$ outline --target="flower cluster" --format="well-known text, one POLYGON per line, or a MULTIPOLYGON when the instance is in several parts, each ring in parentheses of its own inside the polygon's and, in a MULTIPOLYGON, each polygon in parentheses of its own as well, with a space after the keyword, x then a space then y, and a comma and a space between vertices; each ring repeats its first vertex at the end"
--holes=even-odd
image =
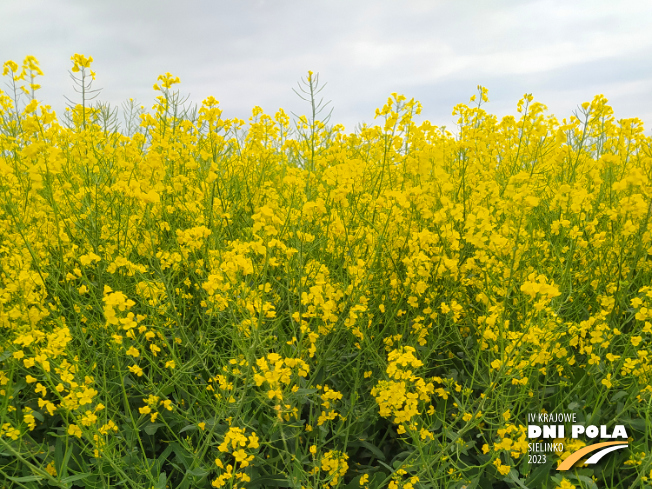
POLYGON ((252 479, 242 470, 251 464, 255 457, 255 455, 246 451, 259 449, 259 439, 255 432, 247 436, 246 430, 235 427, 231 427, 226 434, 223 441, 218 447, 219 451, 231 455, 236 465, 230 463, 225 466, 223 461, 219 458, 215 458, 215 465, 221 469, 222 474, 212 481, 212 487, 224 487, 228 481, 234 480, 238 482, 232 487, 237 488, 239 483, 246 483, 252 479))

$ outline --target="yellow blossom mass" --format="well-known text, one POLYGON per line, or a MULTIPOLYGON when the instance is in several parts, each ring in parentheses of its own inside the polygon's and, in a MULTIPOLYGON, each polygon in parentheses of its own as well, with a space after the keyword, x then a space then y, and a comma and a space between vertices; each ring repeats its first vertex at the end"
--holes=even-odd
MULTIPOLYGON (((527 416, 563 411, 598 424, 625 422, 631 450, 609 476, 610 488, 649 483, 649 414, 652 374, 652 143, 639 119, 616 119, 603 94, 578 106, 579 113, 560 121, 528 93, 516 105, 518 116, 497 117, 485 110, 489 91, 480 85, 470 105, 456 104, 457 134, 418 119, 421 103, 394 92, 376 112, 374 121, 348 133, 321 111, 319 74, 311 71, 299 85, 311 111, 292 120, 282 108, 270 116, 257 106, 246 120, 224 118, 217 99, 208 96, 197 108, 185 103, 179 78, 167 72, 154 80, 155 102, 151 110, 130 100, 124 105, 124 127, 110 106, 92 101, 87 90, 101 75, 91 70, 94 57, 74 53, 70 70, 80 98, 60 115, 36 97, 42 72, 34 56, 2 64, 8 91, 0 91, 0 480, 56 484, 88 478, 89 484, 131 484, 135 487, 390 487, 394 488, 540 485, 539 472, 528 459, 527 416)), ((594 484, 606 472, 587 465, 579 478, 553 478, 558 487, 594 484)), ((563 439, 563 448, 546 454, 551 468, 590 440, 563 439)))

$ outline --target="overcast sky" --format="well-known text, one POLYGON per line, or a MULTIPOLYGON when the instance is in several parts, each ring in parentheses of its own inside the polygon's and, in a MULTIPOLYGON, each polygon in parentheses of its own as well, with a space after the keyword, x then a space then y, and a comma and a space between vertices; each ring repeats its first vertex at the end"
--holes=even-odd
POLYGON ((490 103, 485 108, 500 117, 516 113, 517 101, 529 92, 561 120, 597 94, 605 94, 618 119, 636 117, 644 120, 648 136, 652 127, 652 3, 648 0, 448 0, 372 0, 243 0, 239 1, 95 0, 4 0, 0 2, 0 64, 10 58, 20 64, 26 55, 36 56, 45 74, 37 97, 60 113, 65 105, 64 94, 79 101, 68 74, 75 52, 93 57, 97 79, 93 87, 103 89, 97 99, 119 105, 130 97, 150 109, 157 94, 152 87, 160 73, 170 72, 181 79, 179 90, 197 104, 211 94, 219 101, 226 117, 250 118, 252 108, 258 105, 271 115, 280 107, 299 114, 308 113, 308 106, 291 91, 309 70, 319 73, 321 83, 327 83, 322 95, 334 108, 331 122, 344 124, 349 132, 360 122, 372 123, 375 109, 382 106, 393 91, 418 100, 423 104, 422 118, 456 131, 452 109, 457 103, 467 103, 479 84, 488 87, 490 103))

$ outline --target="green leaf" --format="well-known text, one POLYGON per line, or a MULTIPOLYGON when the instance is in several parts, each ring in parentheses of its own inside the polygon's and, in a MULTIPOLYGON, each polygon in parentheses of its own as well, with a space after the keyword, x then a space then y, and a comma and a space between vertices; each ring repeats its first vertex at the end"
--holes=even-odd
POLYGON ((643 419, 630 419, 632 418, 624 419, 624 418, 619 420, 618 424, 624 424, 626 428, 630 427, 638 431, 645 432, 646 428, 646 421, 643 419))
POLYGON ((550 458, 546 463, 538 466, 532 471, 525 481, 526 485, 531 488, 544 486, 544 481, 548 478, 554 461, 550 458))
POLYGON ((72 475, 61 479, 61 482, 66 483, 68 483, 87 478, 88 477, 92 475, 89 473, 79 473, 81 474, 72 475))
POLYGON ((187 426, 183 428, 178 432, 181 433, 188 431, 194 431, 198 429, 197 425, 187 425, 187 426))
POLYGON ((355 442, 350 443, 350 446, 355 447, 359 447, 361 446, 372 452, 377 459, 385 461, 385 456, 383 452, 377 447, 371 443, 365 440, 360 440, 355 442))
POLYGON ((17 396, 20 391, 27 387, 27 382, 23 379, 14 385, 14 389, 13 394, 15 396, 17 396))
POLYGON ((248 486, 251 489, 262 487, 262 488, 269 487, 286 487, 293 488, 296 486, 292 482, 285 478, 261 477, 251 481, 248 486))
POLYGON ((187 471, 193 464, 194 459, 194 455, 190 453, 183 447, 175 443, 174 452, 176 456, 175 459, 177 462, 182 463, 184 468, 181 472, 187 471))
POLYGON ((162 464, 172 452, 176 447, 175 448, 176 443, 170 443, 166 448, 159 456, 157 459, 158 462, 162 464))
POLYGON ((150 424, 146 426, 145 426, 144 430, 146 434, 150 435, 154 435, 158 429, 159 427, 164 426, 164 423, 153 423, 155 424, 150 424))
POLYGON ((61 477, 65 477, 67 473, 68 469, 68 461, 72 453, 72 445, 68 446, 67 450, 64 450, 65 446, 63 437, 61 437, 56 439, 55 446, 55 467, 58 473, 61 477))
POLYGON ((394 468, 394 469, 398 469, 404 462, 414 451, 415 450, 407 450, 396 454, 392 461, 392 464, 394 468))
POLYGON ((446 437, 450 439, 453 443, 455 441, 459 438, 459 434, 457 432, 449 431, 451 430, 446 430, 445 433, 446 437))
POLYGON ((504 480, 507 481, 511 481, 518 485, 520 487, 524 489, 529 489, 529 487, 524 484, 522 480, 518 477, 518 473, 515 469, 511 469, 509 473, 507 475, 504 480))
POLYGON ((489 479, 480 473, 479 475, 472 480, 471 483, 466 486, 466 489, 474 489, 478 488, 483 489, 490 489, 494 486, 489 479))
POLYGON ((14 477, 7 476, 8 479, 14 482, 29 482, 42 481, 44 478, 40 476, 34 475, 30 475, 32 476, 14 477))
POLYGON ((624 391, 619 391, 613 396, 612 397, 610 402, 614 402, 628 395, 628 392, 624 391))
POLYGON ((576 479, 584 483, 586 488, 589 489, 598 489, 598 487, 592 479, 586 476, 582 475, 567 475, 566 477, 570 480, 576 479))
POLYGON ((298 395, 308 395, 313 394, 318 391, 316 390, 318 389, 300 388, 296 391, 297 396, 298 395))
POLYGON ((189 470, 185 473, 196 477, 203 477, 208 474, 210 472, 200 467, 198 467, 191 470, 189 470))
POLYGON ((167 476, 166 472, 163 472, 159 474, 158 480, 155 486, 153 487, 156 489, 166 489, 167 480, 167 476))

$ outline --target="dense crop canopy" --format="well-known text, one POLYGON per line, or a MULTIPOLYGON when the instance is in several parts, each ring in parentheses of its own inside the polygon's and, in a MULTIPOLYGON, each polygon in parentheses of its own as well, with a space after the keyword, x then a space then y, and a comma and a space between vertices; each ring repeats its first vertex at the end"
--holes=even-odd
MULTIPOLYGON (((270 117, 257 107, 248 121, 222 119, 217 100, 209 96, 198 110, 185 109, 172 87, 180 81, 167 72, 153 86, 160 94, 151 114, 131 103, 125 135, 118 130, 110 108, 87 105, 91 59, 75 54, 73 72, 79 73, 83 100, 68 110, 66 124, 35 97, 38 62, 29 56, 22 67, 7 61, 3 69, 12 91, 0 95, 0 476, 9 481, 77 481, 91 487, 345 487, 458 487, 478 481, 486 487, 520 479, 529 487, 545 487, 547 474, 583 442, 567 439, 564 452, 554 453, 544 477, 527 463, 526 414, 564 410, 596 424, 627 418, 630 448, 586 473, 626 488, 650 470, 649 442, 644 425, 650 403, 652 312, 652 147, 639 119, 615 120, 604 96, 598 96, 567 121, 544 115, 545 107, 527 94, 518 104, 519 119, 507 115, 501 121, 481 108, 489 94, 480 86, 477 106, 457 105, 459 135, 414 119, 421 104, 394 93, 376 114, 377 125, 349 134, 313 117, 300 117, 294 130, 283 109, 270 117)), ((305 86, 316 89, 316 77, 310 73, 305 86)))

